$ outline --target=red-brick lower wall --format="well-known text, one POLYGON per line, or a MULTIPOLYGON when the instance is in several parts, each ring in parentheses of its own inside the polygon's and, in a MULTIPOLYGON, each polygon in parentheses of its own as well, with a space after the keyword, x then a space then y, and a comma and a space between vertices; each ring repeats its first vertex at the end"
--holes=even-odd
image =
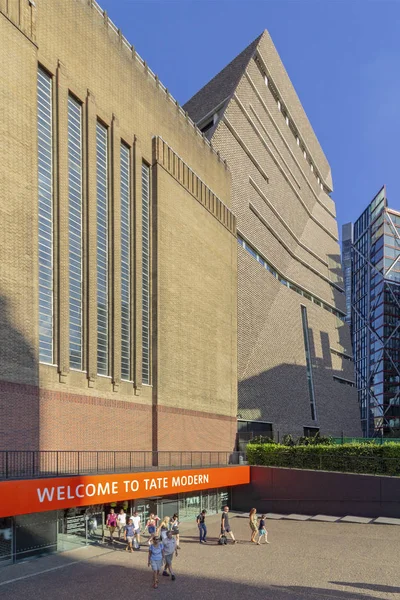
POLYGON ((40 389, 36 387, 0 381, 0 450, 73 450, 148 451, 152 450, 167 451, 220 451, 231 452, 235 449, 236 431, 236 418, 228 416, 163 406, 154 406, 118 400, 40 389))
POLYGON ((113 450, 117 451, 130 450, 152 450, 152 413, 151 406, 114 399, 107 399, 55 391, 40 390, 40 444, 42 450, 113 450))

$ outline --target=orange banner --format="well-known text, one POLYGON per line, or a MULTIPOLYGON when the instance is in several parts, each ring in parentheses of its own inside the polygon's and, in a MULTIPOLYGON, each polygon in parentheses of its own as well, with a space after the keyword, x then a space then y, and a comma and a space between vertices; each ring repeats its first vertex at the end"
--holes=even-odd
POLYGON ((63 477, 25 480, 0 481, 0 517, 12 516, 72 507, 83 506, 153 496, 160 496, 207 489, 245 484, 250 482, 250 466, 210 468, 103 475, 63 477))

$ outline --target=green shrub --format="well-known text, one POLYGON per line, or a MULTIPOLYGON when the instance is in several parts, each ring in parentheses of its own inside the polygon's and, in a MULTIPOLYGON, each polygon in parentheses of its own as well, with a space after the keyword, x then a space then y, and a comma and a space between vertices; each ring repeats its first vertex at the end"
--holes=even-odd
POLYGON ((247 449, 247 457, 250 465, 262 465, 306 469, 372 474, 379 474, 400 476, 400 444, 390 443, 380 446, 369 444, 350 444, 336 445, 316 444, 288 446, 270 444, 248 444, 247 449))
POLYGON ((302 436, 298 439, 297 444, 298 445, 333 445, 333 440, 331 437, 327 436, 322 436, 318 433, 313 436, 302 436))

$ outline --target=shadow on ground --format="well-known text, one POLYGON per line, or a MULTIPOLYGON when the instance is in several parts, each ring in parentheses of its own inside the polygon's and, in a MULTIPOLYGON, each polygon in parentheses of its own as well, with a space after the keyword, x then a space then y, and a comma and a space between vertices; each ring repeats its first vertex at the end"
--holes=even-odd
POLYGON ((355 587, 357 588, 379 592, 382 592, 394 594, 395 593, 400 594, 400 587, 396 586, 392 586, 376 584, 369 583, 351 582, 330 581, 331 584, 341 586, 355 587))
MULTIPOLYGON (((222 567, 220 577, 209 577, 201 568, 201 559, 199 563, 199 576, 180 575, 180 560, 175 560, 176 581, 172 582, 169 577, 160 577, 160 584, 158 590, 154 590, 151 585, 152 574, 150 568, 146 569, 147 553, 144 548, 140 556, 138 552, 133 556, 140 557, 140 565, 136 558, 132 566, 115 564, 121 553, 110 550, 94 557, 77 562, 64 556, 62 563, 38 572, 32 572, 19 579, 0 582, 0 595, 3 600, 24 600, 35 597, 44 600, 72 600, 110 600, 125 597, 135 600, 160 597, 164 600, 174 600, 178 597, 184 600, 216 599, 243 600, 269 599, 274 600, 299 600, 299 598, 317 598, 321 600, 374 600, 388 596, 373 596, 353 591, 344 591, 333 588, 268 585, 268 570, 266 569, 265 584, 255 585, 251 583, 233 581, 231 577, 240 578, 243 570, 243 579, 252 579, 248 567, 232 564, 230 571, 222 567)), ((391 594, 397 592, 400 588, 359 583, 329 582, 333 585, 344 585, 367 588, 391 594)), ((129 561, 134 558, 129 555, 125 559, 129 561)), ((229 552, 228 547, 220 552, 229 552)), ((14 576, 18 577, 17 570, 14 576)))

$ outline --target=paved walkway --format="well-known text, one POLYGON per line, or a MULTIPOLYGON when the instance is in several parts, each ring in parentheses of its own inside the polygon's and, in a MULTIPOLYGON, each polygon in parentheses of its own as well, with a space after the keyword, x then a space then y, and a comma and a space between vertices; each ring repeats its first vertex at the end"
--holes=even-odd
POLYGON ((380 517, 376 518, 362 517, 349 515, 342 517, 318 514, 313 516, 300 514, 287 514, 267 513, 267 519, 279 520, 284 519, 302 521, 306 521, 310 520, 326 522, 343 522, 364 524, 393 525, 400 526, 400 518, 396 518, 380 517))
POLYGON ((400 599, 400 576, 399 571, 400 539, 398 526, 286 520, 268 520, 270 545, 257 546, 249 543, 250 532, 246 516, 238 515, 230 521, 240 544, 221 547, 216 544, 219 527, 219 518, 214 516, 208 519, 210 544, 199 545, 195 523, 185 523, 182 528, 182 549, 175 563, 177 578, 174 583, 165 577, 161 579, 158 591, 151 588, 151 573, 147 566, 147 553, 144 547, 141 552, 129 554, 120 549, 91 547, 7 567, 0 568, 0 600, 98 600, 143 599, 159 597, 166 600, 250 600, 254 599, 295 600, 310 598, 317 600, 349 600, 400 599))

